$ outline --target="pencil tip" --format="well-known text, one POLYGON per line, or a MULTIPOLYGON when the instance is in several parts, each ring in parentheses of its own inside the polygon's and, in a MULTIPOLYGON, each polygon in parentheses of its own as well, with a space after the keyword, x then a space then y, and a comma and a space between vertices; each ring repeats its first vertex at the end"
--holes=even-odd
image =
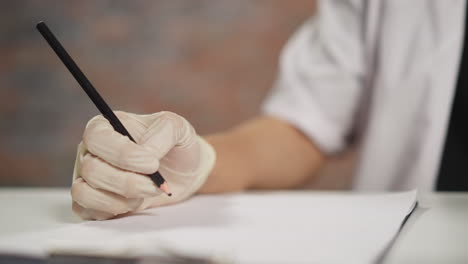
POLYGON ((168 182, 165 182, 159 186, 160 189, 169 196, 173 195, 172 194, 170 191, 169 187, 167 183, 168 182))

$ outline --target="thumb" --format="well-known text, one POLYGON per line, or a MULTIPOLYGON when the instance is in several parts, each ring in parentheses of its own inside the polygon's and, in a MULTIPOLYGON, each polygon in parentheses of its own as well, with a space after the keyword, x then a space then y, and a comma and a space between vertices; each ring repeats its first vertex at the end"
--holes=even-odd
POLYGON ((195 131, 188 121, 176 114, 171 112, 160 112, 152 115, 145 116, 146 122, 149 123, 149 127, 140 139, 139 143, 149 149, 155 154, 157 159, 159 160, 165 156, 173 147, 187 148, 196 143, 195 131))

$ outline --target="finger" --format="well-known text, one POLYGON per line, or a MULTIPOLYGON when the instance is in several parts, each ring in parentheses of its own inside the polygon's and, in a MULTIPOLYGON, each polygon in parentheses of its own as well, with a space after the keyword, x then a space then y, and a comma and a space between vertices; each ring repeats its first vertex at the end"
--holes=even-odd
POLYGON ((91 186, 96 189, 100 189, 115 193, 128 198, 142 198, 156 196, 162 193, 148 176, 132 172, 119 169, 107 163, 101 159, 88 153, 83 157, 81 165, 80 176, 91 186))
MULTIPOLYGON (((113 165, 123 169, 146 174, 152 173, 158 170, 159 166, 159 161, 152 151, 148 148, 137 144, 133 142, 127 137, 115 131, 108 121, 102 117, 96 117, 89 122, 85 130, 83 137, 83 142, 88 150, 88 151, 113 165)), ((143 124, 138 125, 143 127, 143 124)))
POLYGON ((105 220, 114 217, 114 215, 109 213, 92 209, 88 209, 81 206, 77 203, 76 202, 72 202, 72 210, 79 216, 84 220, 105 220))
POLYGON ((74 182, 79 176, 79 168, 82 162, 82 160, 84 156, 87 151, 83 143, 81 142, 80 142, 77 148, 77 152, 75 162, 73 171, 72 182, 74 182))
POLYGON ((93 188, 85 182, 82 178, 78 178, 72 185, 71 192, 73 201, 74 201, 84 208, 98 210, 96 211, 101 211, 115 215, 123 214, 124 213, 135 210, 143 201, 143 199, 134 199, 136 198, 129 199, 110 192, 93 188))
POLYGON ((175 147, 186 148, 196 143, 195 136, 195 132, 193 128, 183 117, 171 112, 162 112, 146 117, 153 119, 150 125, 140 139, 140 144, 152 150, 159 160, 166 155, 169 151, 175 147))

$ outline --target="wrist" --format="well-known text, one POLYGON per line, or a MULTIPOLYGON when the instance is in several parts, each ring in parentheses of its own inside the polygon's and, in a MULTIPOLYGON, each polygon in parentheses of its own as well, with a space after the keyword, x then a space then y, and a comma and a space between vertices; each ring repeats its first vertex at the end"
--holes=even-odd
POLYGON ((196 179, 194 182, 192 187, 190 188, 192 191, 188 196, 192 195, 197 192, 199 192, 203 188, 206 183, 209 176, 212 172, 215 166, 216 160, 216 152, 213 146, 203 138, 197 135, 197 139, 199 144, 201 161, 200 160, 200 165, 196 173, 196 179))

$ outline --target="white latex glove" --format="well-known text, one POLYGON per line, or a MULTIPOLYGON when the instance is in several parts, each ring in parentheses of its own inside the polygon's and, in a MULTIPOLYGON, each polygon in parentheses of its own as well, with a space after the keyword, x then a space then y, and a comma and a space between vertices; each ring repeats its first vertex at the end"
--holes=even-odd
POLYGON ((191 196, 202 186, 213 167, 215 162, 215 152, 211 145, 197 135, 194 129, 185 119, 178 115, 170 112, 163 112, 147 115, 140 115, 122 112, 115 113, 138 144, 134 143, 127 137, 116 132, 107 120, 101 116, 96 116, 88 122, 83 136, 83 140, 78 147, 78 152, 74 170, 71 191, 73 202, 73 211, 84 219, 94 219, 101 220, 111 218, 115 216, 138 211, 151 207, 172 204, 183 200, 191 196), (148 175, 158 171, 164 177, 172 192, 172 197, 168 196, 158 189, 148 175))

